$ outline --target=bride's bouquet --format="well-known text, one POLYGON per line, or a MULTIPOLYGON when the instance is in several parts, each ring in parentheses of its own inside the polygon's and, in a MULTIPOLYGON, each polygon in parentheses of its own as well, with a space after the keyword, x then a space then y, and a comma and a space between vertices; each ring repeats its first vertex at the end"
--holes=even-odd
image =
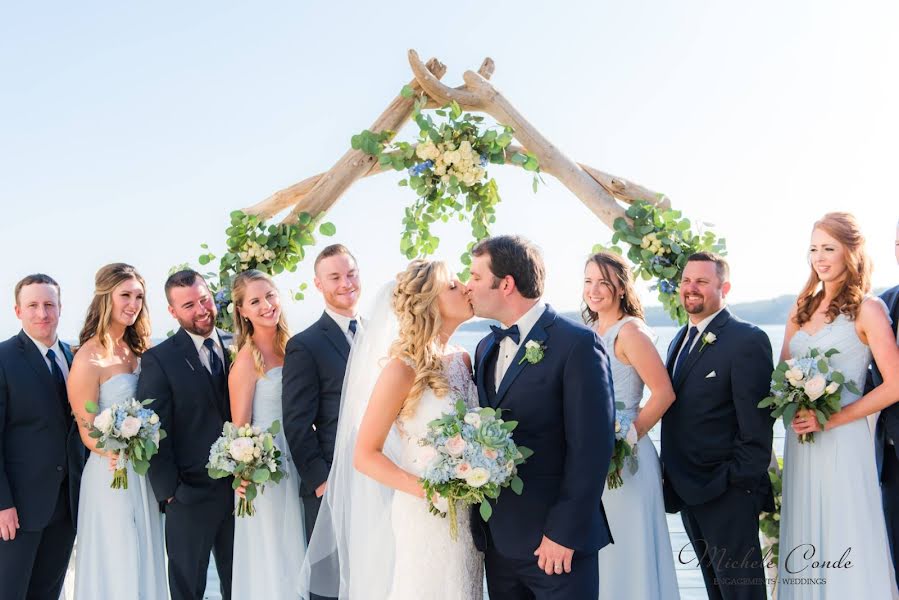
MULTIPOLYGON (((799 409, 809 410, 815 416, 822 427, 836 413, 841 409, 840 401, 842 389, 846 387, 851 393, 860 394, 859 390, 853 381, 847 380, 842 373, 832 369, 829 358, 838 353, 838 349, 831 349, 824 352, 812 347, 807 354, 780 362, 772 373, 771 395, 765 398, 758 404, 759 408, 772 407, 772 417, 777 418, 782 416, 786 425, 790 423, 799 409)), ((814 442, 814 433, 799 434, 799 443, 814 442)))
POLYGON ((265 432, 261 428, 248 425, 238 427, 229 421, 224 424, 222 434, 211 446, 206 467, 210 478, 217 479, 233 476, 232 489, 237 490, 243 481, 247 481, 245 496, 239 500, 236 517, 254 516, 255 512, 253 501, 269 482, 277 484, 285 474, 282 464, 281 452, 274 442, 274 436, 280 432, 280 423, 276 419, 265 432))
MULTIPOLYGON (((626 418, 616 418, 615 425, 615 442, 607 476, 607 486, 610 490, 623 486, 622 471, 626 463, 631 474, 635 474, 638 468, 637 449, 638 436, 632 421, 626 418)), ((616 407, 620 410, 624 408, 624 404, 616 401, 616 407)))
POLYGON ((113 405, 98 413, 98 405, 94 402, 88 402, 85 408, 87 412, 96 415, 92 423, 88 425, 89 437, 97 440, 96 446, 98 449, 118 452, 117 462, 110 487, 114 489, 128 489, 127 465, 130 460, 135 472, 141 476, 147 473, 151 459, 158 451, 159 442, 166 437, 157 414, 146 406, 152 403, 153 399, 147 399, 142 402, 131 399, 113 405))
POLYGON ((479 504, 480 513, 485 522, 493 514, 488 499, 497 499, 502 489, 508 487, 519 496, 523 489, 523 482, 517 475, 517 467, 533 454, 530 449, 515 445, 511 434, 517 425, 517 421, 502 421, 499 409, 485 408, 467 409, 463 401, 459 399, 453 412, 430 422, 426 436, 420 441, 421 445, 432 452, 421 481, 429 502, 429 509, 434 515, 449 516, 451 538, 457 539, 457 502, 466 505, 479 504))

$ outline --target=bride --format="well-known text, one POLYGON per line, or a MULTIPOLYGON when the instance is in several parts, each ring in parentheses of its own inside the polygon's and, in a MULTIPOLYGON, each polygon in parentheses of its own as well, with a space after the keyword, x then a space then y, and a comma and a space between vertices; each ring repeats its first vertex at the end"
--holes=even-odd
POLYGON ((416 259, 380 295, 362 336, 353 345, 344 386, 335 456, 323 504, 304 563, 304 577, 312 593, 349 599, 382 598, 393 600, 480 600, 483 596, 483 562, 468 533, 469 511, 459 511, 459 540, 450 539, 448 520, 430 514, 419 479, 427 464, 426 450, 418 445, 430 421, 451 410, 459 398, 470 406, 477 406, 477 394, 471 376, 470 356, 447 343, 456 328, 473 315, 463 284, 450 278, 445 263, 416 259))

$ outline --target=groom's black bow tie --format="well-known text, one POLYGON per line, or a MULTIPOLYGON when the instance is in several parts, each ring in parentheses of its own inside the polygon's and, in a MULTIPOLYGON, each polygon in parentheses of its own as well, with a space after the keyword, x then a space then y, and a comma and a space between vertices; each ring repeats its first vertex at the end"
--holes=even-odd
POLYGON ((490 328, 492 331, 496 343, 500 343, 504 338, 509 337, 517 346, 520 342, 520 333, 517 325, 513 325, 506 330, 491 324, 490 328))

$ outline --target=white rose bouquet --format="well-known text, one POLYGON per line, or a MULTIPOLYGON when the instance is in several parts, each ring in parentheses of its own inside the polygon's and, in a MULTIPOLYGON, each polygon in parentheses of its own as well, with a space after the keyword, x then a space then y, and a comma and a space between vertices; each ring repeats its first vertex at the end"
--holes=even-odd
POLYGON ((520 496, 524 484, 517 474, 517 467, 534 453, 526 447, 517 446, 512 439, 512 432, 517 425, 517 421, 503 421, 500 417, 501 411, 490 408, 467 409, 463 401, 458 400, 454 411, 429 423, 427 435, 419 443, 433 452, 421 480, 432 514, 450 517, 450 537, 457 539, 457 502, 466 505, 479 504, 480 513, 484 520, 489 520, 493 510, 487 499, 497 499, 502 489, 507 487, 520 496))
MULTIPOLYGON (((631 418, 627 417, 626 414, 615 418, 615 441, 607 475, 607 488, 615 489, 623 485, 622 471, 626 464, 633 475, 638 470, 637 447, 638 438, 636 429, 631 418)), ((616 408, 620 410, 624 409, 624 404, 616 401, 616 408)))
MULTIPOLYGON (((772 375, 771 395, 765 398, 758 404, 759 408, 772 407, 772 416, 776 418, 783 417, 786 427, 792 421, 797 411, 804 409, 813 413, 822 427, 826 424, 830 417, 841 409, 840 399, 843 387, 856 395, 861 393, 854 382, 846 379, 842 373, 832 369, 829 359, 840 351, 833 349, 823 352, 813 347, 806 355, 779 362, 772 375)), ((814 433, 799 434, 799 443, 814 442, 814 433)))
POLYGON ((154 401, 148 398, 142 402, 133 399, 115 404, 100 412, 96 402, 88 402, 85 407, 88 413, 96 415, 92 423, 86 425, 90 437, 97 440, 96 448, 118 453, 116 468, 110 488, 116 489, 128 489, 128 475, 127 466, 130 461, 135 472, 142 476, 146 474, 152 457, 158 452, 159 442, 167 436, 161 426, 158 415, 152 410, 146 407, 154 401))
POLYGON ((275 420, 267 430, 248 425, 239 427, 228 421, 224 425, 222 435, 215 441, 210 449, 207 471, 211 479, 219 479, 233 475, 232 489, 238 490, 242 481, 248 481, 244 498, 240 499, 236 513, 238 517, 253 516, 255 512, 253 501, 269 482, 276 484, 286 475, 282 465, 281 453, 273 439, 280 431, 280 422, 275 420))

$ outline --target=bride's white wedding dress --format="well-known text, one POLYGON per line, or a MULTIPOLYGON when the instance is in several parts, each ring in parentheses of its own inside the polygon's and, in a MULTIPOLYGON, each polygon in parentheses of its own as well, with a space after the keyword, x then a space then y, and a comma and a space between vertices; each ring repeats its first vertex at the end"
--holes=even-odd
MULTIPOLYGON (((483 596, 483 556, 475 548, 470 532, 470 511, 464 508, 458 511, 458 540, 452 540, 449 520, 429 513, 427 501, 402 492, 395 492, 391 509, 395 549, 395 563, 389 600, 481 600, 483 596)), ((441 398, 429 389, 422 396, 412 416, 398 419, 397 426, 401 443, 400 467, 409 472, 421 476, 427 466, 428 451, 418 443, 426 435, 428 423, 452 411, 460 398, 470 407, 478 406, 477 391, 461 351, 444 356, 445 373, 452 390, 441 398)))
MULTIPOLYGON (((458 540, 451 539, 449 521, 429 513, 425 500, 390 488, 356 470, 353 463, 357 435, 372 392, 389 355, 392 342, 397 339, 399 328, 392 306, 394 282, 379 291, 367 325, 353 343, 343 387, 334 458, 328 480, 328 484, 301 570, 301 596, 308 597, 312 594, 344 600, 483 600, 483 558, 474 546, 469 526, 470 510, 458 510, 458 540)), ((424 449, 419 444, 430 421, 452 410, 460 398, 470 407, 478 406, 477 392, 462 351, 455 351, 444 356, 444 369, 451 391, 441 398, 430 390, 424 391, 412 416, 397 419, 382 447, 384 456, 409 472, 418 475, 426 469, 424 449)))

